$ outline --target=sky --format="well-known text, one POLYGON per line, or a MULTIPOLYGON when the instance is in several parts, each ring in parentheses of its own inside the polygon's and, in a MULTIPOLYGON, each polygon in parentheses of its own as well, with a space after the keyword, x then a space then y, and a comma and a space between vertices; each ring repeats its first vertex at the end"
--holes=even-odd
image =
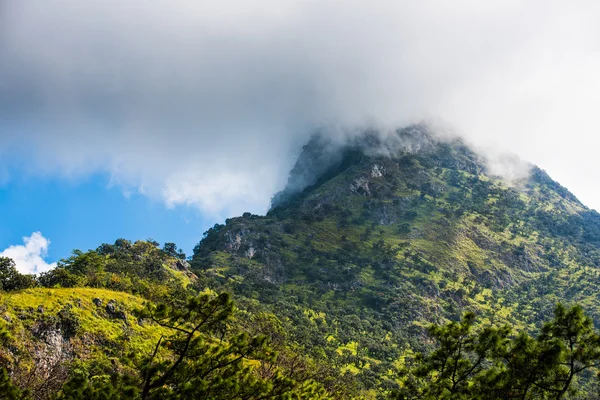
POLYGON ((177 242, 188 253, 210 225, 246 211, 265 213, 272 195, 283 187, 299 149, 313 131, 336 132, 375 126, 385 130, 428 119, 450 128, 485 153, 510 152, 538 165, 592 208, 600 208, 600 187, 595 185, 600 169, 596 154, 600 142, 597 106, 600 100, 600 3, 594 1, 431 1, 241 1, 204 2, 155 0, 1 0, 0 11, 0 254, 19 254, 21 270, 42 271, 75 248, 87 249, 120 237, 177 242))
POLYGON ((193 247, 201 238, 204 231, 215 222, 206 219, 194 208, 180 206, 172 208, 165 207, 163 203, 134 192, 126 196, 118 186, 110 186, 107 176, 96 175, 75 181, 67 181, 59 178, 15 177, 0 188, 0 256, 12 257, 25 272, 42 272, 50 269, 57 260, 68 257, 74 249, 94 249, 102 243, 113 243, 117 238, 140 239, 153 239, 161 243, 174 242, 190 256, 193 247))

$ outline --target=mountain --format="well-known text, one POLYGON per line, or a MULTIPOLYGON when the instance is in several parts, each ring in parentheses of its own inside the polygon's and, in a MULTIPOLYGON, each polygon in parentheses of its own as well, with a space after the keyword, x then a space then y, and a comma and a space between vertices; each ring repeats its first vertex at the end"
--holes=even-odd
POLYGON ((336 140, 317 134, 304 147, 283 191, 274 195, 270 211, 264 216, 245 214, 209 228, 189 259, 173 242, 161 246, 153 240, 132 242, 122 239, 85 252, 76 250, 50 271, 36 276, 19 274, 12 259, 0 257, 0 397, 19 400, 148 399, 383 399, 395 395, 411 398, 515 398, 553 398, 590 399, 597 390, 592 371, 600 359, 600 338, 586 314, 600 323, 600 215, 587 207, 539 168, 511 157, 501 162, 487 159, 458 138, 442 136, 425 126, 416 125, 385 134, 374 130, 336 140), (440 360, 452 359, 470 377, 448 392, 446 383, 454 379, 439 372, 440 360), (570 370, 565 366, 570 357, 578 358, 570 370), (495 175, 499 171, 509 171, 512 179, 495 175))
POLYGON ((596 322, 600 321, 600 302, 597 295, 600 278, 600 215, 582 204, 577 198, 538 167, 519 162, 511 167, 529 169, 523 178, 510 180, 494 175, 489 162, 458 138, 440 137, 425 126, 415 125, 385 135, 373 131, 338 143, 316 135, 304 148, 283 191, 274 196, 272 207, 265 217, 247 213, 208 230, 194 250, 191 265, 201 284, 233 293, 239 306, 250 310, 266 309, 281 319, 293 342, 312 358, 335 365, 342 374, 352 374, 360 389, 374 394, 376 389, 394 388, 394 370, 402 366, 405 357, 430 345, 425 329, 430 323, 457 320, 467 310, 479 315, 481 324, 508 322, 519 329, 534 330, 551 315, 556 301, 580 303, 596 322))

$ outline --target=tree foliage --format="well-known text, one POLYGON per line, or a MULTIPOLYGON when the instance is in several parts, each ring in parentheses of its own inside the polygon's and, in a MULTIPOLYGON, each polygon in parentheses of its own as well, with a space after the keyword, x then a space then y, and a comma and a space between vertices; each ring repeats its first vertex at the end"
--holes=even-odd
POLYGON ((32 287, 36 285, 36 281, 32 275, 22 274, 16 269, 15 263, 12 259, 5 257, 0 257, 0 290, 7 291, 11 291, 20 290, 32 287))
POLYGON ((170 399, 174 400, 187 399, 326 399, 326 393, 320 385, 309 379, 299 381, 291 378, 276 366, 277 354, 271 350, 265 336, 251 336, 244 332, 231 334, 228 326, 235 307, 228 294, 224 293, 217 295, 207 292, 189 299, 185 304, 148 304, 139 316, 162 327, 164 333, 157 342, 152 353, 141 358, 131 354, 131 362, 137 366, 137 374, 113 374, 107 378, 87 376, 81 373, 75 374, 66 382, 57 399, 62 400, 99 399, 170 399), (262 374, 264 365, 271 367, 269 375, 262 374))
POLYGON ((600 366, 600 337, 593 327, 591 319, 584 314, 580 305, 567 309, 559 303, 555 308, 553 319, 545 324, 536 338, 522 332, 514 336, 510 326, 475 328, 475 315, 467 313, 460 322, 451 322, 445 325, 432 325, 429 329, 429 334, 436 344, 435 348, 427 354, 417 354, 411 365, 402 371, 402 388, 392 395, 397 399, 545 399, 563 399, 578 392, 578 378, 584 377, 589 380, 591 374, 584 374, 600 366))

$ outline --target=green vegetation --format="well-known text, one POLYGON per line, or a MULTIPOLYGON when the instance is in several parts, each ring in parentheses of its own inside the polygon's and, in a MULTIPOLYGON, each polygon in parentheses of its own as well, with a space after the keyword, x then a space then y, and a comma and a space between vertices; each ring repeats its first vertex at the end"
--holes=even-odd
POLYGON ((233 305, 226 294, 216 295, 205 293, 191 299, 183 306, 173 307, 163 303, 156 306, 149 303, 140 315, 152 321, 159 327, 164 329, 153 350, 140 358, 137 354, 128 355, 137 367, 133 374, 113 373, 108 381, 90 379, 87 374, 73 373, 59 392, 58 399, 88 399, 92 398, 139 399, 160 399, 279 398, 316 399, 325 398, 325 391, 312 381, 298 382, 273 365, 277 359, 267 345, 265 337, 250 337, 245 333, 232 336, 227 335, 227 321, 233 313, 233 305), (269 364, 271 375, 262 377, 257 368, 269 364))
POLYGON ((14 262, 12 259, 4 257, 0 257, 0 290, 7 291, 11 291, 24 289, 35 286, 35 280, 33 276, 20 274, 17 270, 14 262))
POLYGON ((371 395, 397 389, 398 383, 391 372, 410 352, 426 351, 430 345, 425 339, 428 325, 458 319, 466 312, 477 314, 477 325, 508 323, 519 331, 534 332, 551 317, 556 302, 580 303, 595 321, 600 321, 597 289, 600 282, 600 214, 588 209, 538 167, 531 166, 530 177, 510 182, 489 174, 484 162, 460 140, 437 140, 418 127, 398 131, 398 140, 365 136, 339 152, 344 156, 324 169, 319 146, 307 146, 290 177, 290 182, 304 181, 312 184, 299 192, 288 189, 275 197, 275 205, 265 217, 247 214, 210 228, 194 251, 190 264, 202 285, 231 293, 241 309, 255 310, 257 305, 278 316, 299 350, 321 363, 331 363, 342 377, 350 375, 357 391, 371 395), (305 176, 317 166, 321 171, 318 179, 309 179, 305 176))
POLYGON ((275 315, 258 312, 242 319, 227 294, 217 294, 194 284, 196 277, 173 248, 160 249, 153 241, 132 243, 120 239, 113 245, 102 245, 96 250, 85 252, 77 251, 54 270, 37 277, 20 275, 10 259, 1 259, 3 290, 0 295, 0 338, 3 342, 0 352, 0 387, 9 399, 147 399, 230 398, 327 399, 334 390, 325 373, 320 374, 322 383, 313 378, 319 374, 310 374, 310 360, 295 353, 282 337, 275 335, 280 324, 275 315))
POLYGON ((273 207, 265 217, 246 213, 209 229, 189 259, 174 243, 118 240, 86 252, 78 251, 59 262, 56 269, 36 277, 19 274, 11 260, 0 258, 0 366, 7 372, 0 375, 0 391, 14 398, 58 399, 221 399, 295 399, 474 398, 563 399, 594 398, 600 339, 593 324, 600 322, 600 214, 587 208, 540 169, 531 166, 530 177, 508 182, 490 174, 484 162, 460 140, 438 140, 419 127, 410 127, 386 138, 368 134, 334 152, 320 138, 308 144, 291 174, 288 188, 274 197, 273 207))
POLYGON ((443 326, 434 325, 429 328, 429 333, 436 343, 435 349, 429 354, 417 354, 413 359, 410 367, 405 367, 401 373, 401 387, 392 397, 399 399, 561 399, 568 395, 575 397, 586 394, 576 383, 580 375, 589 378, 592 370, 597 373, 597 368, 600 364, 600 336, 594 331, 591 319, 577 305, 568 310, 559 304, 555 307, 554 318, 545 324, 536 339, 524 332, 515 335, 510 326, 506 325, 499 327, 488 326, 473 333, 475 315, 471 313, 465 314, 460 322, 452 322, 443 326))

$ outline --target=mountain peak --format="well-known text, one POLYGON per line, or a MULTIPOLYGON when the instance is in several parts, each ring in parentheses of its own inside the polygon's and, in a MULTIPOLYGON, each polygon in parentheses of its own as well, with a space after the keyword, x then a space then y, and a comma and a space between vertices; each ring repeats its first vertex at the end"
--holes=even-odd
MULTIPOLYGON (((522 327, 533 326, 549 315, 558 298, 596 305, 600 276, 595 272, 600 265, 600 215, 586 208, 569 192, 537 167, 530 167, 530 174, 514 184, 496 176, 488 161, 459 138, 439 136, 426 126, 415 125, 389 133, 369 131, 337 141, 320 134, 308 142, 290 175, 287 188, 273 198, 273 207, 266 216, 243 215, 211 229, 195 250, 192 265, 202 282, 237 294, 241 303, 253 307, 257 301, 285 318, 295 340, 307 349, 322 348, 331 359, 340 356, 337 362, 346 363, 344 348, 359 348, 348 367, 367 388, 387 385, 381 374, 376 383, 369 368, 356 365, 371 365, 386 372, 407 348, 423 348, 424 327, 434 321, 458 318, 467 310, 504 322, 517 322, 522 327)), ((600 309, 592 309, 591 314, 600 321, 600 309)))
MULTIPOLYGON (((477 157, 460 138, 443 136, 435 132, 425 124, 418 124, 388 132, 373 130, 366 130, 357 134, 351 134, 335 139, 322 133, 314 134, 303 148, 294 166, 290 172, 286 188, 273 196, 271 209, 284 205, 304 192, 321 184, 337 175, 350 167, 366 160, 383 159, 396 159, 404 154, 434 154, 435 152, 460 153, 467 158, 458 163, 465 167, 469 164, 469 168, 481 169, 485 168, 483 164, 475 166, 479 162, 477 157)), ((446 163, 454 162, 448 159, 446 163)))

